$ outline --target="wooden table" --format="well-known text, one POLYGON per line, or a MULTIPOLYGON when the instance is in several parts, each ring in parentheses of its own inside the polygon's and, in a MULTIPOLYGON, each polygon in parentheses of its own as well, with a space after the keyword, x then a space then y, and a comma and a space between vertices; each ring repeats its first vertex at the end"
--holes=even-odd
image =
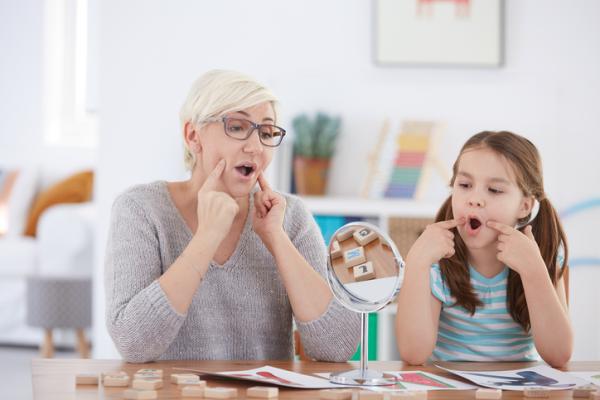
MULTIPOLYGON (((34 399, 71 400, 78 399, 121 399, 124 388, 106 388, 99 386, 75 385, 75 375, 79 373, 97 373, 124 370, 132 377, 138 369, 145 368, 164 369, 164 386, 158 393, 158 399, 180 399, 180 389, 169 381, 173 366, 211 371, 225 371, 250 369, 265 365, 269 365, 306 374, 321 372, 342 371, 358 367, 358 363, 335 363, 275 361, 165 361, 143 364, 130 364, 117 360, 33 359, 32 364, 32 382, 34 399)), ((456 379, 460 379, 432 365, 411 367, 399 362, 370 362, 369 367, 380 371, 397 370, 421 370, 456 379)), ((526 368, 537 363, 445 363, 446 366, 467 370, 496 370, 526 368)), ((318 390, 300 390, 280 388, 279 399, 319 399, 318 390)), ((475 399, 475 390, 469 391, 430 391, 428 399, 475 399)), ((259 383, 229 380, 208 380, 208 386, 237 387, 240 398, 245 398, 245 389, 259 383)), ((600 362, 573 362, 562 370, 568 371, 600 371, 600 362)), ((558 391, 551 394, 552 399, 571 399, 571 391, 558 391)), ((503 399, 515 399, 522 398, 522 392, 503 391, 503 399)))

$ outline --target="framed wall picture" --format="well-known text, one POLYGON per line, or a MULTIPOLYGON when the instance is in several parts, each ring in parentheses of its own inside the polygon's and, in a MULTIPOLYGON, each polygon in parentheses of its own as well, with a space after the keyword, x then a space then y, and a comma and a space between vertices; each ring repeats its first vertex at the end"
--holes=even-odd
POLYGON ((503 64, 503 0, 374 0, 374 10, 375 62, 380 65, 432 65, 497 67, 503 64))

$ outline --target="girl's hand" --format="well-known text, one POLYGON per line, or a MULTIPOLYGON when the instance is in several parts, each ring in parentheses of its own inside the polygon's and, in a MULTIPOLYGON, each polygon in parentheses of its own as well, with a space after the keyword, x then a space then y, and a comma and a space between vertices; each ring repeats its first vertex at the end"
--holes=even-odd
POLYGON ((257 179, 261 190, 257 191, 254 196, 253 229, 259 236, 268 249, 271 251, 273 241, 278 235, 285 234, 283 230, 283 223, 286 207, 286 202, 283 196, 273 191, 261 172, 257 179))
POLYGON ((239 211, 239 207, 236 201, 232 197, 225 193, 216 190, 222 173, 225 168, 226 160, 221 160, 207 178, 203 185, 198 192, 197 210, 198 224, 196 235, 207 235, 215 240, 218 247, 229 231, 234 219, 239 211))
POLYGON ((443 258, 449 258, 453 256, 455 252, 454 243, 454 234, 450 231, 457 226, 465 223, 465 218, 461 218, 445 221, 441 221, 427 226, 425 230, 415 242, 411 248, 407 256, 407 264, 414 263, 426 265, 429 267, 443 258))
POLYGON ((524 230, 524 233, 510 226, 494 221, 488 221, 487 226, 496 230, 500 233, 498 237, 497 246, 498 253, 497 258, 506 265, 517 272, 523 277, 523 273, 531 272, 534 267, 538 265, 544 265, 538 246, 532 233, 532 229, 531 225, 527 225, 524 230))

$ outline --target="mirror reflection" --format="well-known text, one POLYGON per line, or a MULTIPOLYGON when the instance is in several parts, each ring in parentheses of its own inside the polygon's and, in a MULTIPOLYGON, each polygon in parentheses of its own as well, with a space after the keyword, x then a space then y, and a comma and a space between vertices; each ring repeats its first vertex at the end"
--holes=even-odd
POLYGON ((360 223, 356 225, 346 227, 338 232, 332 239, 329 246, 330 256, 333 271, 338 280, 350 294, 362 300, 372 302, 378 302, 394 294, 400 272, 400 264, 392 249, 392 244, 377 231, 375 227, 360 223))
POLYGON ((395 383, 395 378, 386 375, 381 372, 368 369, 367 342, 368 344, 368 313, 377 311, 386 306, 396 296, 402 283, 404 268, 404 263, 393 241, 377 227, 371 224, 363 222, 346 224, 336 231, 330 241, 329 250, 329 260, 327 274, 328 282, 335 297, 347 308, 361 313, 361 346, 360 369, 334 373, 330 375, 330 380, 335 383, 353 385, 389 385, 395 383))

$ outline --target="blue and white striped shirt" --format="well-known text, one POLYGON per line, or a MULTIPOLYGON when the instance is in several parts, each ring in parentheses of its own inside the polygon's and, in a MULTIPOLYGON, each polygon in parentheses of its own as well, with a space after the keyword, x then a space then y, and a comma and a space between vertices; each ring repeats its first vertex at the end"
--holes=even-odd
POLYGON ((462 307, 454 305, 455 301, 444 281, 438 264, 434 264, 430 271, 430 283, 432 294, 442 302, 436 346, 431 359, 449 361, 536 361, 540 359, 534 345, 533 337, 514 321, 507 309, 506 299, 507 279, 509 271, 507 267, 497 275, 491 278, 486 278, 470 266, 471 283, 477 295, 483 303, 483 307, 478 307, 473 315, 462 307))

